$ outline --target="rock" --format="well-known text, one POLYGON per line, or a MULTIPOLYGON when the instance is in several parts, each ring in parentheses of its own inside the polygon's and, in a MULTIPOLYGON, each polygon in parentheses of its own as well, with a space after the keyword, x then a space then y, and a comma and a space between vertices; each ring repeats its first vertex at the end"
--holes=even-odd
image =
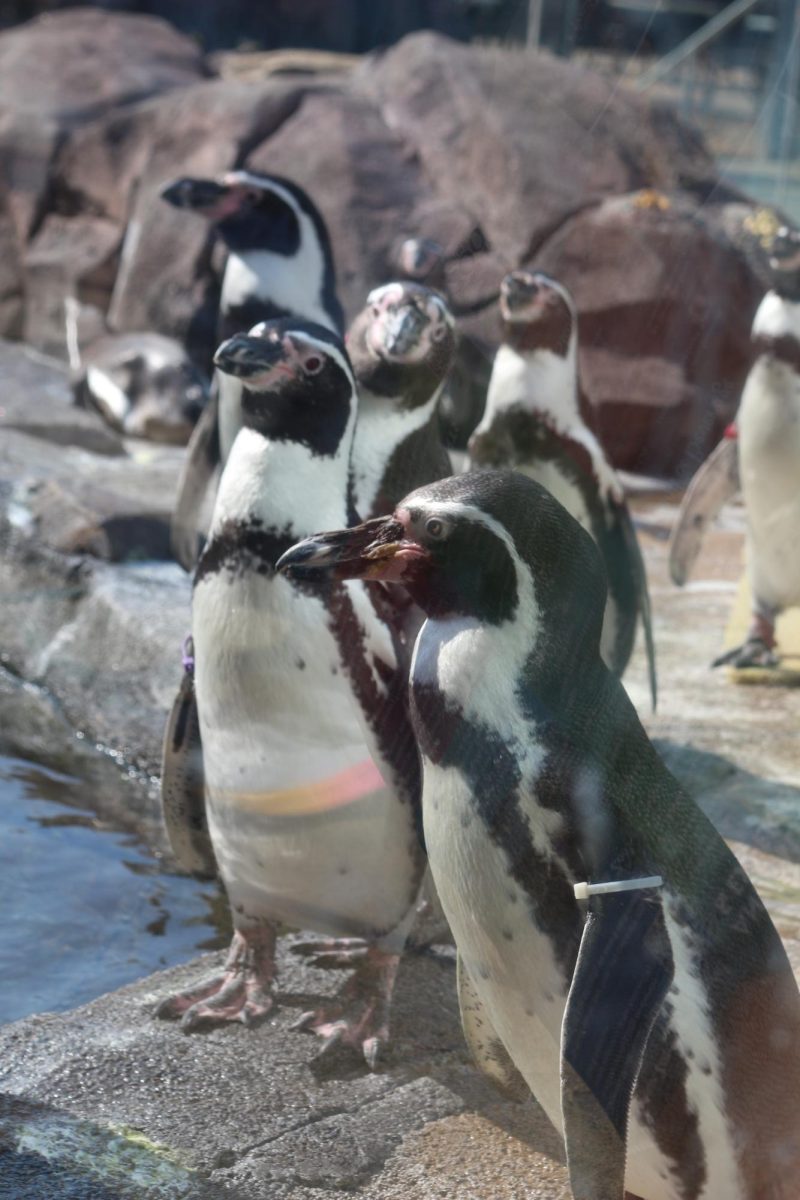
POLYGON ((634 471, 688 479, 710 450, 735 412, 750 363, 750 325, 763 292, 763 282, 731 237, 724 204, 699 206, 688 196, 641 190, 625 197, 615 197, 572 218, 543 246, 534 263, 563 281, 573 293, 580 313, 581 360, 585 390, 597 410, 601 438, 616 465, 634 471))
MULTIPOLYGON (((7 1152, 3 1178, 18 1186, 31 1166, 20 1145, 21 1128, 36 1129, 42 1154, 35 1168, 45 1178, 51 1156, 71 1183, 78 1163, 91 1161, 94 1188, 108 1187, 115 1179, 111 1132, 117 1131, 116 1157, 138 1166, 137 1200, 158 1200, 196 1194, 183 1191, 195 1170, 196 1186, 213 1185, 213 1195, 251 1200, 390 1195, 394 1174, 383 1167, 392 1152, 404 1159, 404 1139, 470 1109, 516 1135, 508 1144, 524 1153, 528 1142, 552 1154, 556 1138, 531 1101, 522 1108, 499 1099, 468 1063, 457 1014, 453 958, 447 953, 407 958, 400 970, 393 1013, 393 1041, 384 1067, 373 1075, 344 1051, 325 1064, 312 1061, 319 1047, 310 1035, 290 1030, 291 1021, 311 999, 331 993, 344 980, 342 973, 311 968, 289 952, 289 939, 281 939, 279 1006, 266 1024, 254 1029, 232 1026, 188 1039, 174 1024, 152 1020, 153 1007, 172 990, 194 984, 218 967, 222 958, 214 955, 154 976, 69 1013, 34 1017, 0 1028, 0 1055, 4 1100, 0 1123, 7 1152), (154 1168, 161 1157, 161 1186, 154 1168)), ((500 1200, 512 1200, 501 1175, 491 1193, 500 1200)), ((555 1187, 536 1193, 550 1200, 562 1195, 555 1187)), ((79 1200, 99 1193, 77 1192, 79 1200)), ((414 1156, 421 1169, 425 1156, 414 1156)))
POLYGON ((64 12, 49 13, 0 34, 0 163, 11 194, 11 208, 20 238, 26 239, 44 214, 49 190, 51 164, 66 132, 116 106, 129 105, 148 96, 188 84, 208 74, 196 42, 179 34, 163 21, 145 16, 109 13, 93 8, 72 8, 64 12))
POLYGON ((66 358, 65 321, 65 299, 78 295, 85 302, 105 309, 116 277, 118 256, 122 235, 119 226, 104 218, 84 214, 70 218, 55 213, 47 218, 28 248, 25 258, 26 282, 25 338, 30 344, 47 353, 66 358))
POLYGON ((717 179, 717 169, 697 138, 673 116, 668 121, 644 99, 583 68, 547 54, 485 46, 465 46, 428 32, 409 36, 385 53, 369 57, 356 79, 377 104, 388 126, 415 148, 424 171, 441 197, 474 213, 490 245, 512 267, 528 260, 567 218, 608 196, 642 187, 672 188, 690 185, 710 191, 717 179))
POLYGON ((15 224, 10 211, 8 196, 4 189, 0 189, 0 338, 18 338, 22 336, 24 323, 25 301, 25 284, 20 245, 15 224))

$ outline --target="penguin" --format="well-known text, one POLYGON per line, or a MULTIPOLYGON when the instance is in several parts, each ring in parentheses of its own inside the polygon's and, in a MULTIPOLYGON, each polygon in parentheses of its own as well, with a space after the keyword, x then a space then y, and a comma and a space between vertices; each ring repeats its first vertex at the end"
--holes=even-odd
POLYGON ((455 352, 454 321, 444 300, 436 291, 422 285, 408 282, 393 282, 373 290, 347 332, 347 348, 358 384, 359 404, 353 451, 353 496, 356 511, 363 519, 391 512, 398 501, 413 488, 451 474, 450 459, 440 439, 437 404, 455 352))
POLYGON ((66 338, 74 403, 79 407, 95 409, 112 428, 125 435, 171 444, 187 444, 207 401, 207 384, 178 341, 153 332, 117 333, 108 330, 99 311, 80 303, 72 296, 65 299, 66 338), (84 338, 82 333, 88 322, 93 326, 91 336, 84 338))
POLYGON ((544 485, 592 535, 600 548, 610 583, 601 645, 605 661, 618 676, 623 674, 633 651, 637 619, 641 617, 645 637, 652 704, 655 709, 657 696, 655 656, 645 568, 622 487, 593 430, 590 405, 579 384, 577 357, 577 309, 566 287, 542 273, 518 269, 502 280, 500 304, 504 339, 495 358, 484 415, 469 443, 470 464, 474 467, 514 467, 544 485))
MULTIPOLYGON (((419 835, 419 760, 407 713, 405 676, 398 668, 392 632, 377 615, 362 584, 320 580, 297 585, 274 571, 283 550, 322 523, 350 520, 349 467, 358 396, 351 365, 340 336, 313 322, 284 317, 222 343, 214 365, 241 381, 242 423, 223 471, 207 542, 195 572, 192 611, 194 695, 199 722, 207 833, 230 903, 235 933, 223 975, 164 1001, 158 1015, 180 1019, 185 1031, 235 1019, 249 1024, 264 1018, 274 1004, 276 930, 280 924, 366 941, 362 958, 338 998, 301 1017, 301 1024, 331 1042, 341 1041, 361 1051, 371 1068, 388 1036, 388 1011, 399 958, 411 923, 426 861, 419 835)), ((197 770, 186 770, 182 796, 179 776, 173 771, 167 819, 180 826, 179 802, 196 817, 197 770)), ((207 863, 204 832, 196 822, 196 836, 185 839, 193 868, 207 863)), ((180 755, 188 736, 177 727, 191 719, 191 705, 167 731, 180 755)))
MULTIPOLYGON (((339 333, 343 330, 343 312, 336 293, 335 269, 329 235, 321 214, 303 189, 285 178, 240 170, 225 173, 219 180, 181 178, 162 189, 162 198, 174 207, 194 212, 208 220, 229 251, 223 278, 217 332, 219 342, 262 321, 288 315, 304 317, 339 333)), ((241 423, 239 381, 233 378, 216 378, 212 399, 192 438, 180 479, 172 525, 172 541, 176 559, 188 570, 193 569, 197 554, 200 507, 216 468, 225 463, 241 423)))
POLYGON ((606 667, 599 651, 607 581, 594 540, 545 488, 517 472, 491 471, 463 474, 417 490, 385 518, 307 540, 285 553, 277 567, 289 577, 388 580, 404 585, 427 616, 416 643, 410 678, 412 717, 423 764, 423 826, 431 869, 458 947, 461 1009, 468 1038, 488 1075, 514 1089, 524 1081, 564 1139, 573 1195, 587 1200, 792 1200, 800 1173, 800 994, 779 936, 745 873, 723 841, 657 756, 619 679, 606 667))
POLYGON ((744 643, 715 659, 713 666, 729 663, 738 668, 777 666, 775 624, 780 612, 800 604, 800 231, 780 227, 773 242, 769 262, 774 284, 761 301, 753 320, 752 341, 755 360, 748 375, 733 428, 690 485, 673 537, 670 558, 671 573, 678 583, 685 579, 699 549, 700 535, 726 501, 741 487, 746 512, 746 568, 753 606, 750 626, 744 643))
MULTIPOLYGON (((455 361, 439 404, 439 421, 442 441, 450 451, 463 452, 470 436, 483 414, 491 372, 493 353, 487 344, 473 335, 461 331, 458 336, 455 361)), ((455 316, 473 316, 496 301, 494 296, 470 306, 457 306, 448 290, 446 269, 449 263, 489 248, 480 230, 474 230, 449 256, 437 241, 424 237, 411 237, 403 240, 396 253, 397 267, 403 277, 437 290, 446 298, 450 310, 455 316)))

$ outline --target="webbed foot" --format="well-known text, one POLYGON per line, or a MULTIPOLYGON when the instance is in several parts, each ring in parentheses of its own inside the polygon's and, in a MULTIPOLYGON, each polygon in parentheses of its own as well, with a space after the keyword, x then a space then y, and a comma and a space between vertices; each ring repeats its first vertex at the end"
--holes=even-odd
POLYGON ((373 946, 368 946, 358 967, 337 995, 329 1002, 312 1011, 303 1013, 293 1024, 293 1028, 307 1030, 324 1039, 319 1056, 326 1054, 333 1047, 340 1044, 350 1046, 363 1056, 370 1070, 375 1070, 382 1051, 388 1042, 389 1030, 389 1011, 400 955, 386 953, 373 946))
POLYGON ((235 931, 222 974, 192 988, 169 997, 158 1006, 154 1015, 162 1019, 179 1019, 183 1032, 191 1032, 235 1020, 250 1027, 263 1019, 273 1007, 272 985, 275 977, 276 930, 269 924, 235 931))
POLYGON ((330 969, 350 968, 360 963, 367 956, 368 944, 363 938, 342 937, 298 942, 293 943, 290 948, 291 952, 308 960, 309 964, 317 968, 330 969))

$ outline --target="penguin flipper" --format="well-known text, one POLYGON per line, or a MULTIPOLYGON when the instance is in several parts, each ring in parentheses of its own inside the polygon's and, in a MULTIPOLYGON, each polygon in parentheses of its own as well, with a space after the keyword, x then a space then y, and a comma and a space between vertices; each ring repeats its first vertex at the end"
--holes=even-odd
POLYGON ((485 1008, 476 991, 459 953, 457 957, 457 987, 461 1022, 466 1042, 476 1066, 503 1095, 514 1100, 521 1101, 530 1095, 530 1089, 515 1066, 504 1045, 494 1030, 485 1008))
POLYGON ((688 579, 700 550, 705 533, 724 505, 738 493, 741 488, 737 439, 726 437, 716 447, 694 475, 686 490, 670 540, 669 555, 669 567, 672 580, 678 586, 683 586, 688 579))
POLYGON ((628 1111, 648 1037, 673 978, 674 966, 660 899, 653 899, 653 891, 634 891, 592 897, 562 1024, 561 1089, 565 1141, 572 1191, 586 1200, 623 1200, 628 1116, 628 1111))
POLYGON ((645 642, 651 698, 652 710, 655 711, 657 706, 657 681, 655 649, 652 624, 652 613, 645 564, 634 526, 627 506, 623 506, 621 517, 623 534, 628 550, 630 565, 634 578, 639 614, 641 619, 645 642))
POLYGON ((218 869, 208 829, 205 804, 202 744, 192 674, 185 671, 167 722, 162 751, 161 797, 163 818, 170 846, 178 862, 186 871, 201 879, 216 879, 218 869))
POLYGON ((218 424, 218 389, 214 385, 211 395, 194 428, 187 447, 187 452, 179 480, 175 505, 170 528, 170 541, 176 559, 189 573, 193 570, 198 557, 198 532, 200 508, 211 479, 220 461, 219 429, 218 424))

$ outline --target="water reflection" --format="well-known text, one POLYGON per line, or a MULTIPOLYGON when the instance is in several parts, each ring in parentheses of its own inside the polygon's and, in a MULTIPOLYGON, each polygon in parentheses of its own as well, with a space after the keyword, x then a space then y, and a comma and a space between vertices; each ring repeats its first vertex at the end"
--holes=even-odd
POLYGON ((229 935, 226 909, 215 886, 163 873, 157 861, 136 836, 116 830, 87 807, 87 786, 81 779, 16 758, 0 757, 0 1021, 13 1020, 33 1012, 68 1009, 165 966, 186 960, 201 951, 226 945, 229 935))

